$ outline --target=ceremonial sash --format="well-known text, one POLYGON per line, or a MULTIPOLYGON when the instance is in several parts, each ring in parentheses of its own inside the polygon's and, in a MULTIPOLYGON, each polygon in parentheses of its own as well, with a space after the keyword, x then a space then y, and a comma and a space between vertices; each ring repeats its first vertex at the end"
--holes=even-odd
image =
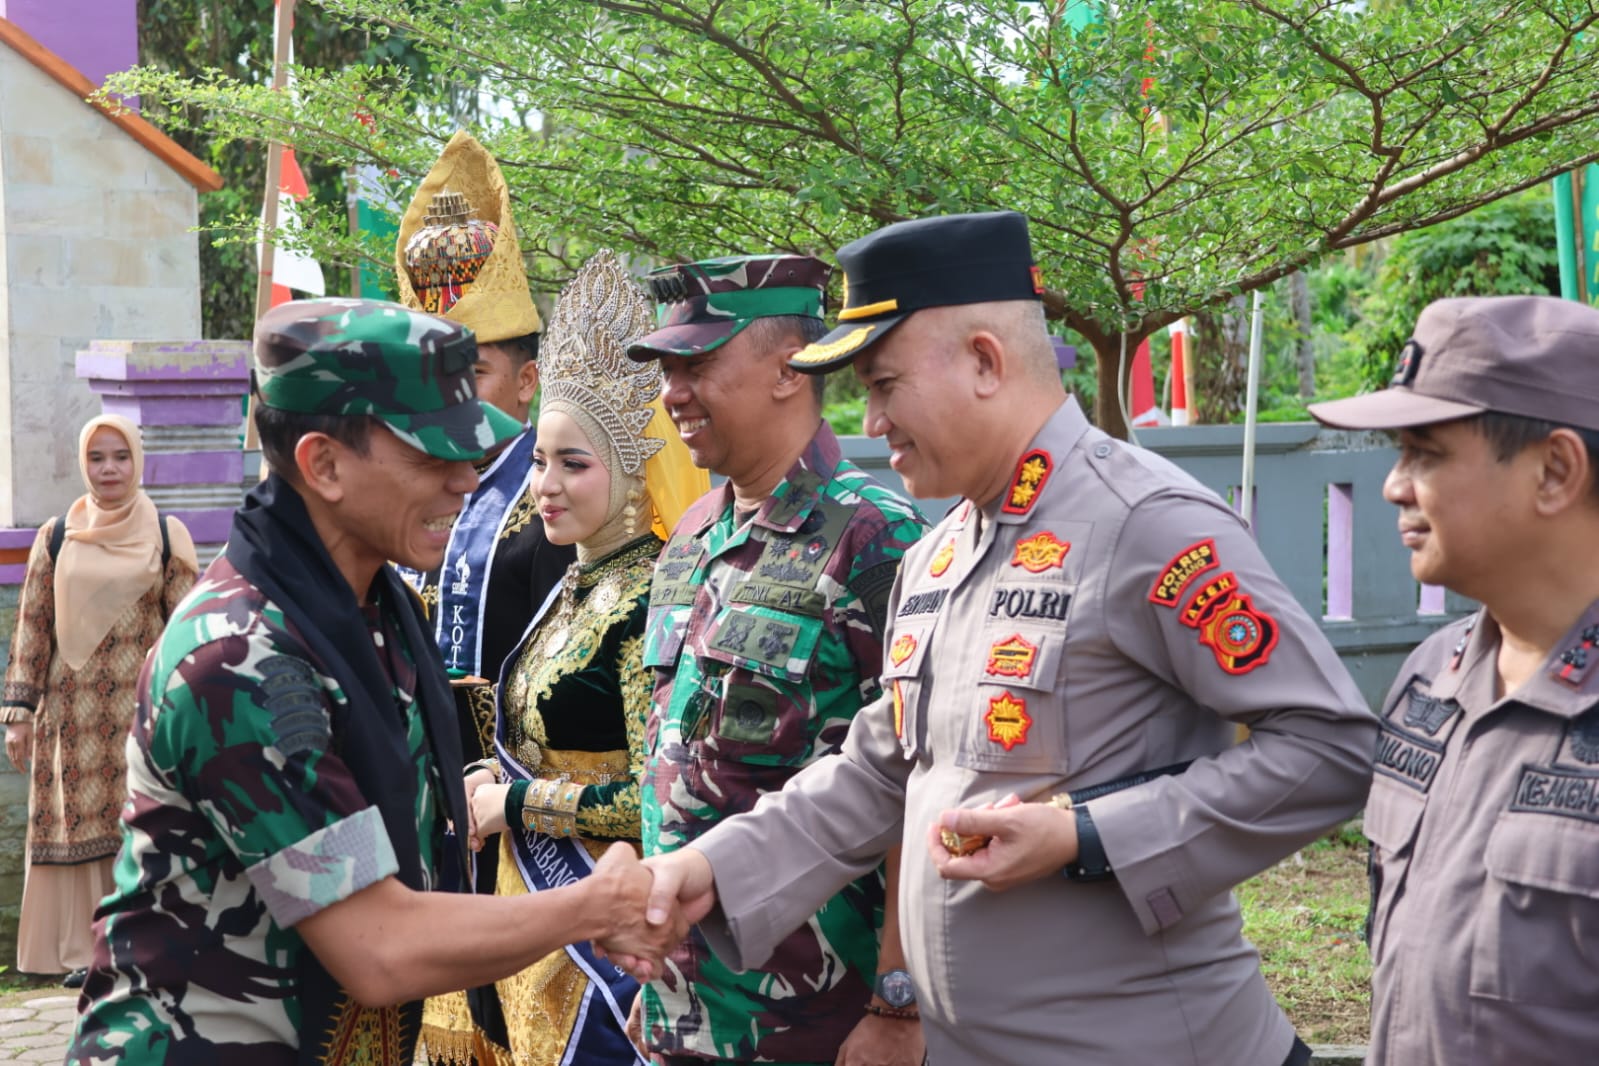
MULTIPOLYGON (((439 603, 435 613, 435 639, 447 669, 455 676, 469 675, 482 676, 482 638, 489 583, 495 559, 494 548, 514 505, 531 477, 535 434, 530 429, 511 443, 481 476, 478 489, 469 495, 452 529, 438 580, 439 603)), ((421 588, 425 577, 411 570, 401 570, 414 587, 421 588)))
MULTIPOLYGON (((619 1061, 648 1066, 626 1035, 626 1020, 639 984, 611 962, 597 958, 589 941, 567 945, 565 951, 588 980, 560 1066, 615 1066, 619 1061)), ((575 884, 594 869, 594 861, 576 838, 549 837, 513 824, 505 829, 517 867, 529 893, 575 884)), ((495 749, 502 768, 502 781, 531 780, 534 775, 515 758, 506 745, 506 715, 497 715, 495 749)), ((560 584, 549 594, 523 635, 523 645, 561 593, 560 584)), ((507 658, 503 672, 508 672, 520 656, 520 648, 507 658)))

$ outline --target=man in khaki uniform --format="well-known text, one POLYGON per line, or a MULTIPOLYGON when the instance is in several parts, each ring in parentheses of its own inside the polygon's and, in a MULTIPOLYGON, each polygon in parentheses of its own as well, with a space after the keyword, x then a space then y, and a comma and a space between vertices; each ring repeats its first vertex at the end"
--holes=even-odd
POLYGON ((1570 1065, 1599 1059, 1599 669, 1599 359, 1599 310, 1545 296, 1442 299, 1423 310, 1389 390, 1311 407, 1315 417, 1334 426, 1398 430, 1400 457, 1384 485, 1417 578, 1481 601, 1482 610, 1433 634, 1407 659, 1383 707, 1376 771, 1364 825, 1373 845, 1373 1029, 1370 1064, 1402 1066, 1570 1065))
POLYGON ((888 438, 892 465, 916 497, 965 497, 904 559, 890 602, 882 699, 857 715, 841 756, 809 767, 780 791, 657 865, 651 919, 713 890, 721 907, 702 927, 716 951, 736 967, 754 966, 825 897, 903 838, 901 911, 908 968, 916 983, 931 1063, 1270 1066, 1309 1060, 1261 977, 1256 953, 1242 940, 1233 886, 1314 838, 1357 808, 1369 783, 1376 724, 1330 646, 1266 565, 1244 525, 1213 495, 1163 460, 1095 431, 1062 388, 1046 332, 1024 217, 1002 213, 927 219, 893 225, 839 250, 848 286, 838 329, 790 361, 810 373, 852 362, 868 389, 867 432, 888 438), (1237 724, 1250 726, 1249 740, 1233 744, 1237 724))

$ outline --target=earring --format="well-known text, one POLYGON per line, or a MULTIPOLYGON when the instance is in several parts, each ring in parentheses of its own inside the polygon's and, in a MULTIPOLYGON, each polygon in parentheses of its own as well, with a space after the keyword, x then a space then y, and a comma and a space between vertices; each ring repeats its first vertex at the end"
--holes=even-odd
POLYGON ((641 483, 635 482, 629 489, 626 496, 626 502, 623 512, 625 526, 630 536, 638 534, 639 528, 640 509, 639 505, 643 500, 645 495, 641 483))

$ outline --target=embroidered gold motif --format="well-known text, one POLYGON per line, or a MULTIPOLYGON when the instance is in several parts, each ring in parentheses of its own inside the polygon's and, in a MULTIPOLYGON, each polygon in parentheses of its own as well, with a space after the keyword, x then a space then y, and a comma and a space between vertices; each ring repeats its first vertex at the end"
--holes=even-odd
POLYGON ((538 516, 538 509, 530 485, 514 502, 507 515, 498 539, 506 540, 528 527, 538 516))
POLYGON ((904 633, 895 639, 890 649, 889 657, 892 664, 896 666, 901 665, 912 656, 917 646, 917 639, 912 633, 904 633))
POLYGON ((1041 573, 1050 568, 1063 568, 1065 558, 1071 547, 1070 542, 1059 540, 1052 532, 1044 531, 1017 543, 1011 565, 1021 567, 1032 573, 1041 573))
POLYGON ((1023 456, 1018 464, 1005 502, 1002 506, 1003 511, 1014 514, 1024 514, 1029 511, 1046 484, 1052 471, 1052 458, 1048 452, 1041 449, 1034 449, 1023 456))
POLYGON ((1027 735, 1033 721, 1027 712, 1025 699, 1004 690, 1001 695, 990 699, 988 711, 984 717, 988 727, 989 740, 1001 744, 1007 752, 1027 741, 1027 735))
POLYGON ((1027 679, 1032 673, 1039 648, 1016 634, 1004 640, 994 643, 990 649, 985 671, 989 675, 1027 679))

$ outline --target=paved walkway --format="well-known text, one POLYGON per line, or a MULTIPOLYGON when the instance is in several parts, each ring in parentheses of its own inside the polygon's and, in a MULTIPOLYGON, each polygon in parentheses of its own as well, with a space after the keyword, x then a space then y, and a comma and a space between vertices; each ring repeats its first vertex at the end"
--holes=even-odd
POLYGON ((0 1063, 62 1063, 71 1040, 76 1014, 77 994, 42 990, 39 995, 16 1006, 0 1008, 0 1063))

